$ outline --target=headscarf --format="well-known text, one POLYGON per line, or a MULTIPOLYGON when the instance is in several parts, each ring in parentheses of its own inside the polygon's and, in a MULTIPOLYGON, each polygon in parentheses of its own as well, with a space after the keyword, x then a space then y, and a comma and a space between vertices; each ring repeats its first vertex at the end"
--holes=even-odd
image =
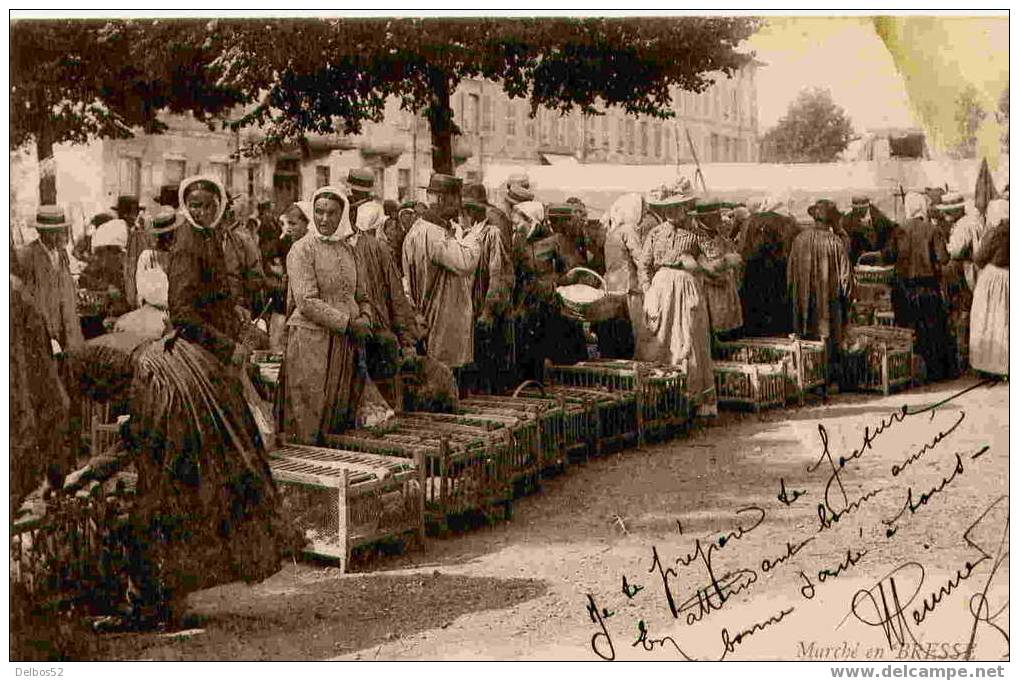
POLYGON ((636 193, 631 193, 619 197, 612 205, 609 210, 609 233, 626 224, 639 225, 645 213, 646 206, 643 195, 636 193))
POLYGON ((123 219, 110 220, 98 226, 93 236, 91 245, 93 250, 106 246, 114 246, 122 249, 126 249, 128 237, 128 225, 123 219))
POLYGON ((196 175, 184 179, 180 184, 178 192, 181 212, 193 228, 204 231, 215 229, 218 225, 227 209, 227 194, 219 180, 211 176, 205 175, 196 175), (209 227, 203 227, 196 222, 187 207, 185 197, 190 187, 199 183, 207 183, 211 185, 218 196, 218 206, 217 213, 209 227))
MULTIPOLYGON (((303 214, 309 226, 309 231, 313 218, 313 209, 311 201, 297 201, 290 205, 297 208, 303 214)), ((287 235, 287 227, 284 223, 281 233, 281 237, 287 235)), ((284 213, 280 222, 286 221, 286 214, 289 210, 289 207, 284 213)))
POLYGON ((357 232, 375 232, 385 224, 386 217, 383 205, 375 201, 370 202, 362 205, 357 212, 356 225, 357 232))
POLYGON ((540 223, 544 220, 545 214, 544 205, 537 201, 527 201, 516 204, 513 208, 514 212, 520 212, 530 224, 526 231, 525 235, 528 239, 534 233, 540 223))
POLYGON ((906 219, 921 218, 925 218, 928 213, 928 205, 926 196, 917 192, 908 192, 904 198, 904 211, 906 219))
POLYGON ((988 228, 996 227, 1002 222, 1009 219, 1009 201, 1002 199, 996 199, 989 202, 986 214, 986 224, 988 228))
POLYGON ((346 190, 333 186, 324 186, 315 191, 310 201, 312 208, 312 215, 309 221, 309 234, 313 234, 319 240, 327 242, 338 242, 354 234, 350 221, 349 208, 349 202, 346 190), (321 234, 315 221, 313 207, 316 200, 324 194, 329 194, 339 198, 343 205, 340 223, 333 235, 325 235, 321 234))

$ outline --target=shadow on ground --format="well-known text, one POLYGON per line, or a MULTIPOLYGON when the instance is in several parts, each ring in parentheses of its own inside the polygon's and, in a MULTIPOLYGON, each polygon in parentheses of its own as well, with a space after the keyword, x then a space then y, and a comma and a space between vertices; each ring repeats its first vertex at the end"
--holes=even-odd
POLYGON ((509 607, 544 595, 548 587, 541 581, 529 579, 504 579, 443 575, 438 572, 404 576, 386 575, 310 578, 308 574, 286 572, 257 587, 232 585, 200 593, 191 601, 191 611, 204 619, 201 632, 190 635, 130 634, 103 636, 99 643, 98 660, 187 660, 277 660, 307 660, 324 659, 369 648, 425 630, 443 627, 464 614, 509 607))

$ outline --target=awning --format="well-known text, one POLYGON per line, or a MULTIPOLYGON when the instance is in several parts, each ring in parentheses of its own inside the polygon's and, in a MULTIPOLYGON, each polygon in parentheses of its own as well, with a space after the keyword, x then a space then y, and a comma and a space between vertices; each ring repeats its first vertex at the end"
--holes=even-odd
POLYGON ((546 153, 540 153, 544 164, 549 165, 579 165, 579 163, 575 156, 571 155, 546 153))

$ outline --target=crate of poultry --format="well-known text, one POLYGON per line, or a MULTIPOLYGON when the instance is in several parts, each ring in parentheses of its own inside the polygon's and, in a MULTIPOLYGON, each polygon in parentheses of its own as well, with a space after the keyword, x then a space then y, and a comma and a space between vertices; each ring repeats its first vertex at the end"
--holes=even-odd
POLYGON ((794 396, 801 405, 807 392, 819 388, 826 389, 828 368, 825 346, 822 341, 811 341, 793 337, 755 337, 717 343, 715 352, 717 360, 750 364, 770 364, 781 362, 786 366, 787 396, 794 396))
POLYGON ((420 543, 424 533, 424 457, 414 459, 299 445, 284 445, 270 452, 269 462, 273 477, 280 489, 284 510, 305 534, 307 554, 339 561, 341 571, 346 572, 353 549, 386 541, 412 537, 420 543))
POLYGON ((749 407, 755 411, 774 406, 784 406, 786 402, 786 364, 782 361, 771 363, 748 363, 733 361, 715 361, 714 366, 715 385, 718 402, 722 404, 731 404, 749 407))
POLYGON ((506 468, 491 438, 451 433, 392 423, 395 419, 391 419, 386 428, 358 429, 326 437, 328 446, 340 449, 414 459, 420 454, 423 459, 425 517, 429 524, 444 527, 447 518, 477 511, 487 512, 501 505, 508 514, 513 492, 505 476, 506 468))
POLYGON ((648 435, 664 435, 673 427, 681 427, 688 424, 692 410, 686 388, 686 376, 679 368, 647 362, 619 359, 599 359, 578 362, 573 365, 551 365, 548 369, 552 383, 592 388, 605 387, 611 390, 632 391, 636 393, 638 406, 638 436, 642 443, 648 435))
POLYGON ((534 481, 539 470, 540 444, 537 422, 533 419, 503 414, 453 414, 422 412, 404 412, 398 418, 402 423, 443 433, 447 432, 482 437, 490 437, 507 469, 504 474, 512 484, 524 481, 534 481))
POLYGON ((586 434, 577 432, 576 428, 571 429, 570 439, 567 435, 567 411, 579 411, 570 408, 561 400, 489 395, 475 395, 459 400, 458 408, 461 413, 483 415, 503 415, 535 422, 538 441, 538 472, 564 467, 566 463, 566 448, 568 439, 572 443, 583 442, 586 434))
POLYGON ((586 458, 597 451, 599 427, 599 412, 596 403, 589 398, 575 399, 568 399, 563 392, 555 393, 546 390, 545 385, 533 380, 522 383, 510 396, 499 396, 499 400, 505 400, 507 404, 521 401, 549 403, 559 405, 563 414, 562 442, 563 448, 561 468, 565 468, 571 457, 586 458))
POLYGON ((566 403, 580 406, 588 412, 587 422, 592 433, 589 445, 584 451, 589 455, 599 455, 608 449, 617 449, 636 442, 639 436, 638 421, 637 392, 632 390, 612 390, 602 387, 581 387, 548 383, 543 386, 539 384, 530 385, 526 383, 519 388, 516 394, 528 397, 547 396, 563 399, 566 403))
POLYGON ((863 391, 880 391, 887 396, 895 388, 911 385, 914 380, 914 333, 911 329, 881 325, 867 326, 850 326, 846 328, 842 361, 846 386, 863 391))
POLYGON ((133 470, 127 469, 116 472, 102 480, 93 480, 72 492, 59 491, 11 522, 9 540, 9 578, 37 603, 48 603, 62 612, 82 606, 91 612, 97 605, 119 603, 127 587, 124 576, 129 562, 129 542, 125 541, 129 514, 134 499, 137 477, 133 470))

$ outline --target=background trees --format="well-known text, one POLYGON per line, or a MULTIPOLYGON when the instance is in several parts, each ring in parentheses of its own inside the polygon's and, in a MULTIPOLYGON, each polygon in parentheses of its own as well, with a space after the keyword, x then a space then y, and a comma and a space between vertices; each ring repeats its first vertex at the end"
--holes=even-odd
POLYGON ((257 105, 232 124, 236 127, 260 125, 265 133, 252 152, 298 141, 303 133, 359 132, 363 121, 381 121, 387 96, 399 97, 402 109, 425 115, 431 127, 434 171, 453 173, 452 138, 457 132, 449 97, 463 79, 481 77, 499 83, 511 97, 528 98, 533 113, 542 106, 566 112, 577 106, 586 114, 597 115, 603 106, 622 106, 628 113, 671 117, 671 86, 698 92, 710 85, 712 73, 730 74, 752 58, 736 48, 759 27, 753 18, 631 18, 627 19, 483 18, 459 19, 314 19, 273 23, 265 21, 219 21, 213 39, 223 50, 211 66, 217 73, 218 83, 242 92, 257 105))
POLYGON ((242 100, 238 94, 208 78, 205 64, 212 59, 205 22, 94 20, 16 20, 10 24, 10 148, 14 150, 29 142, 35 144, 40 166, 40 202, 46 204, 56 203, 55 168, 53 164, 53 145, 66 142, 84 143, 93 138, 130 138, 136 130, 160 132, 162 127, 156 117, 160 111, 189 112, 209 122, 219 113, 242 100))
POLYGON ((763 135, 761 142, 761 161, 766 162, 793 163, 817 163, 832 162, 847 146, 853 136, 852 124, 842 108, 834 103, 828 89, 804 89, 791 104, 785 116, 772 128, 763 135))

